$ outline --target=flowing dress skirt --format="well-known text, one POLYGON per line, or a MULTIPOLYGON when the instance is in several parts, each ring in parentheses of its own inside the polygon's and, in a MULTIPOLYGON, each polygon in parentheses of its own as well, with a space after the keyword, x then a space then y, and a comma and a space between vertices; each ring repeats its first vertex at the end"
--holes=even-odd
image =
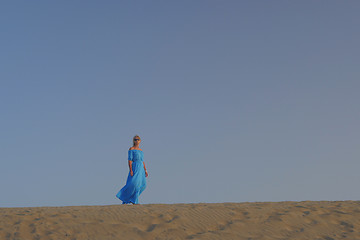
POLYGON ((138 199, 141 193, 145 190, 146 186, 146 179, 145 172, 142 161, 133 161, 132 163, 133 175, 132 177, 129 170, 129 173, 127 179, 126 184, 116 195, 116 197, 123 201, 122 205, 123 204, 131 203, 136 204, 140 203, 138 199))

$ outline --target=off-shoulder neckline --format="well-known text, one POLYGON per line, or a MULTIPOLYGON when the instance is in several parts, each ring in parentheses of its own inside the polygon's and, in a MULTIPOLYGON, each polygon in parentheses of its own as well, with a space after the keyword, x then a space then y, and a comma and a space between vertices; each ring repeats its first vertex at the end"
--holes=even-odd
POLYGON ((143 151, 141 150, 135 149, 131 149, 129 151, 134 150, 143 151))

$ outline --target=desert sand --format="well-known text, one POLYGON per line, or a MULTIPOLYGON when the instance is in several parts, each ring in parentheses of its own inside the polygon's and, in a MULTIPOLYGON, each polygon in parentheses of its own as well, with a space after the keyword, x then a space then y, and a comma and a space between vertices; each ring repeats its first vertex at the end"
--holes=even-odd
POLYGON ((204 203, 164 204, 118 205, 89 206, 35 207, 13 208, 0 208, 0 240, 7 240, 42 240, 51 239, 58 240, 62 239, 77 240, 151 239, 242 239, 246 240, 271 239, 302 239, 321 240, 344 239, 355 240, 360 239, 360 201, 285 201, 283 202, 204 203))

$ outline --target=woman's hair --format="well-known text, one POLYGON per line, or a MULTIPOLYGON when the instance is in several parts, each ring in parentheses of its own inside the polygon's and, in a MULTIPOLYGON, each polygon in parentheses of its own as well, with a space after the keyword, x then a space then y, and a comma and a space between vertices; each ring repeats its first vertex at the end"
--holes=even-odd
POLYGON ((133 138, 133 146, 135 146, 135 142, 134 140, 137 136, 140 140, 141 138, 137 135, 136 134, 133 138))

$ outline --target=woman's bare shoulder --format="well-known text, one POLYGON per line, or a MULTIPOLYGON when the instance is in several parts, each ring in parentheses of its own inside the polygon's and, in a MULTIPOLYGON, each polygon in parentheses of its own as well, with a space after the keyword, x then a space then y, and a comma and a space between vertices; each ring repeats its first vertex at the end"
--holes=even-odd
POLYGON ((138 148, 140 149, 133 148, 135 147, 130 147, 129 150, 141 150, 142 152, 142 149, 138 148))

